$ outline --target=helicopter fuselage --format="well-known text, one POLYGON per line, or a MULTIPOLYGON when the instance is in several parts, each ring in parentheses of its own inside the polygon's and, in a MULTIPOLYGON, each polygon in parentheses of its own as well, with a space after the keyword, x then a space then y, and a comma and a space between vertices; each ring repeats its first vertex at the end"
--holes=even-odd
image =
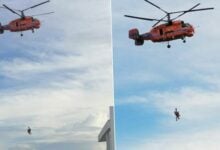
POLYGON ((185 37, 192 37, 194 34, 194 27, 188 23, 184 23, 183 21, 179 20, 177 21, 173 21, 171 24, 169 23, 162 24, 155 27, 150 30, 151 31, 140 35, 138 29, 131 29, 129 32, 129 38, 139 42, 134 43, 137 45, 142 45, 144 40, 150 40, 153 42, 163 42, 175 40, 180 39, 185 39, 185 37))
POLYGON ((179 39, 181 39, 185 37, 192 37, 194 34, 194 30, 193 26, 188 23, 184 23, 183 21, 173 21, 171 25, 167 24, 162 24, 158 26, 153 28, 150 32, 150 33, 152 36, 151 41, 154 42, 161 42, 174 40, 179 39))
POLYGON ((2 26, 3 30, 8 30, 12 32, 20 32, 30 30, 39 29, 40 27, 40 22, 39 20, 32 17, 26 16, 25 18, 21 18, 11 21, 8 25, 2 26))

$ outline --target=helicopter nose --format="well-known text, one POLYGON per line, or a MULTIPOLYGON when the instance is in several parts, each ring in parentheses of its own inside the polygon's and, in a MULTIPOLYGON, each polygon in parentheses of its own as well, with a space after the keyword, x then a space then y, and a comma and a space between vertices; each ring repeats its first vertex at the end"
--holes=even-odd
POLYGON ((188 36, 193 36, 195 31, 193 26, 191 24, 190 27, 188 29, 188 36))
POLYGON ((192 31, 194 34, 195 30, 194 27, 192 27, 192 31))
POLYGON ((35 19, 34 23, 36 28, 40 28, 40 21, 36 19, 35 19))
POLYGON ((192 25, 191 30, 192 34, 196 33, 195 32, 194 27, 192 25))

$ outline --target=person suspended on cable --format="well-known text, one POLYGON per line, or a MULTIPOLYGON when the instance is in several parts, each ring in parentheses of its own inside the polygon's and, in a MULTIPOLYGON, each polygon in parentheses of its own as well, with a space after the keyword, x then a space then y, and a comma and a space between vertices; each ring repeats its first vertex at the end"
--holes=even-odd
POLYGON ((31 129, 32 128, 28 127, 27 132, 30 136, 32 134, 31 129))
POLYGON ((176 121, 178 121, 180 118, 180 114, 178 110, 177 109, 176 107, 174 113, 176 117, 176 121))

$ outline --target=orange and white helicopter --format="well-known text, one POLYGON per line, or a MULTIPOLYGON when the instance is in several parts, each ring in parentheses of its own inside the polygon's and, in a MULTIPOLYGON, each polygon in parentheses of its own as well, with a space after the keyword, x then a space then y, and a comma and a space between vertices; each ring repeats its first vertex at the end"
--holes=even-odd
POLYGON ((3 3, 3 8, 5 8, 12 12, 13 13, 21 17, 19 18, 14 20, 9 23, 10 24, 4 25, 0 25, 0 34, 3 34, 5 30, 8 30, 12 32, 21 32, 21 34, 19 35, 23 36, 23 31, 31 30, 32 32, 33 33, 34 33, 34 29, 39 29, 41 24, 39 20, 35 18, 34 17, 34 16, 47 15, 55 12, 52 12, 44 13, 36 15, 28 16, 25 15, 24 12, 30 9, 37 7, 46 3, 50 2, 49 0, 48 1, 42 2, 33 6, 27 8, 22 10, 16 10, 12 9, 6 5, 4 4, 3 3))
POLYGON ((186 42, 185 38, 187 37, 191 37, 194 35, 195 31, 194 27, 192 25, 181 20, 175 20, 178 18, 190 12, 201 11, 214 9, 213 7, 209 8, 206 8, 194 9, 200 5, 200 3, 197 4, 191 8, 187 10, 172 12, 168 12, 151 2, 147 0, 145 0, 145 1, 167 14, 163 18, 159 19, 146 18, 127 15, 124 16, 126 17, 151 21, 156 21, 156 23, 152 26, 153 28, 148 32, 143 34, 139 34, 139 32, 136 28, 129 30, 129 38, 134 40, 136 46, 139 46, 144 44, 144 40, 150 40, 153 42, 168 42, 168 43, 167 47, 170 48, 171 46, 169 43, 169 41, 180 39, 182 39, 184 43, 186 42), (170 18, 172 17, 170 16, 174 14, 180 14, 174 18, 170 18), (161 22, 166 22, 163 24, 157 25, 161 22))

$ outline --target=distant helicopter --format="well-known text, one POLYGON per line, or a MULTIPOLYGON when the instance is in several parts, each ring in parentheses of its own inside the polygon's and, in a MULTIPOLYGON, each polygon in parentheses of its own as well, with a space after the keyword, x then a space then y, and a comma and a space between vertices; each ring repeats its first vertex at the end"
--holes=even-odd
POLYGON ((159 19, 146 18, 127 15, 124 16, 126 17, 151 21, 158 21, 152 26, 153 28, 148 32, 140 35, 138 29, 134 28, 129 31, 129 38, 134 40, 136 46, 139 46, 144 44, 144 40, 150 40, 153 42, 168 42, 167 48, 170 48, 171 46, 169 43, 169 41, 180 39, 182 39, 184 43, 186 42, 185 38, 187 37, 191 37, 194 35, 195 31, 194 27, 192 25, 181 20, 175 20, 178 18, 190 12, 201 11, 214 9, 213 7, 209 8, 207 8, 193 9, 200 5, 200 3, 197 4, 191 8, 187 10, 172 12, 168 12, 151 2, 147 0, 145 0, 145 1, 167 14, 163 18, 159 19), (174 14, 179 14, 179 15, 173 18, 170 16, 174 14), (157 25, 161 22, 166 22, 163 24, 157 25))
POLYGON ((51 12, 35 15, 31 16, 27 16, 23 13, 26 11, 33 8, 37 7, 46 3, 50 2, 49 0, 44 2, 43 2, 32 6, 22 10, 15 10, 8 7, 7 5, 3 4, 3 8, 5 8, 12 12, 13 13, 21 17, 12 21, 7 25, 0 25, 0 34, 3 34, 5 30, 8 30, 12 32, 21 32, 21 34, 19 35, 23 36, 22 30, 23 31, 32 30, 32 33, 34 33, 34 29, 39 29, 41 24, 39 20, 35 18, 34 17, 34 16, 47 15, 55 12, 51 12))

